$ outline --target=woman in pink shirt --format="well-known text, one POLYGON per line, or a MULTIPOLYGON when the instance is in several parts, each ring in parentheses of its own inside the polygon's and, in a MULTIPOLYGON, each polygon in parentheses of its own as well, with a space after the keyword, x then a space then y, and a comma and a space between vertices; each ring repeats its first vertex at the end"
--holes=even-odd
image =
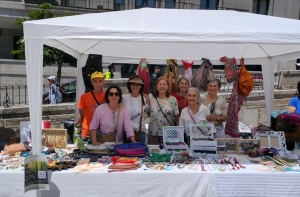
POLYGON ((108 88, 105 94, 106 103, 101 105, 97 107, 94 113, 92 120, 90 124, 90 130, 92 138, 92 144, 95 146, 105 142, 114 142, 123 143, 123 135, 126 131, 126 137, 132 141, 130 142, 135 142, 133 128, 132 123, 129 112, 126 106, 120 104, 122 101, 122 94, 121 89, 117 86, 112 85, 108 88), (117 117, 119 112, 119 118, 117 117))

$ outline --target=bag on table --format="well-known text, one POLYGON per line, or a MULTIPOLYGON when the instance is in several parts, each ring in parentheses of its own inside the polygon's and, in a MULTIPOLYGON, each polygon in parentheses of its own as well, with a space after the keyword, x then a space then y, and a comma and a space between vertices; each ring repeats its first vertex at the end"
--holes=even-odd
POLYGON ((113 155, 115 155, 125 157, 142 157, 149 156, 149 151, 148 146, 143 143, 132 143, 128 144, 119 144, 114 146, 113 151, 113 155))
POLYGON ((23 152, 27 151, 27 147, 23 144, 25 143, 18 143, 16 144, 12 144, 5 147, 4 150, 8 152, 9 155, 13 155, 18 152, 23 152))
POLYGON ((240 66, 238 86, 238 91, 241 96, 246 97, 248 96, 253 89, 254 85, 254 80, 253 82, 252 74, 248 72, 244 65, 244 59, 243 57, 240 61, 240 66))

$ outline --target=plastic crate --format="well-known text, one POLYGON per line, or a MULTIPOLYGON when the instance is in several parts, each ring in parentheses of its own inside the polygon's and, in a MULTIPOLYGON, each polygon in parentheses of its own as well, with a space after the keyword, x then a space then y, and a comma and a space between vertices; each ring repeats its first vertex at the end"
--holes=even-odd
POLYGON ((163 138, 164 148, 167 149, 188 149, 188 145, 184 142, 184 130, 183 126, 164 126, 163 129, 163 138))

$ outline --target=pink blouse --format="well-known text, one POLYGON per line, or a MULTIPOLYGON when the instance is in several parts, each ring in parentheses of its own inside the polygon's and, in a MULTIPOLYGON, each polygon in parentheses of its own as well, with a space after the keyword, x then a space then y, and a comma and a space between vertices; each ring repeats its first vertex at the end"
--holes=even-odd
MULTIPOLYGON (((106 103, 97 107, 94 113, 89 129, 91 130, 95 130, 99 128, 100 128, 101 133, 106 134, 111 134, 114 132, 117 119, 117 112, 114 112, 110 110, 107 103, 106 103)), ((132 123, 129 112, 126 106, 120 111, 119 123, 118 124, 117 133, 117 137, 119 142, 123 142, 123 133, 125 130, 127 138, 135 135, 134 134, 132 123)))

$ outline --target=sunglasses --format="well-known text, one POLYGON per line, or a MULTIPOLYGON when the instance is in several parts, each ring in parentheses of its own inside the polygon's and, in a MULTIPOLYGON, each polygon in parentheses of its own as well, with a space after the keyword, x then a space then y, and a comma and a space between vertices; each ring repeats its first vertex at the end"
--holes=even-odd
POLYGON ((215 108, 215 103, 212 103, 210 109, 210 113, 212 114, 215 108))
POLYGON ((113 97, 115 95, 117 98, 119 95, 119 93, 117 92, 110 92, 107 94, 111 97, 113 97))

